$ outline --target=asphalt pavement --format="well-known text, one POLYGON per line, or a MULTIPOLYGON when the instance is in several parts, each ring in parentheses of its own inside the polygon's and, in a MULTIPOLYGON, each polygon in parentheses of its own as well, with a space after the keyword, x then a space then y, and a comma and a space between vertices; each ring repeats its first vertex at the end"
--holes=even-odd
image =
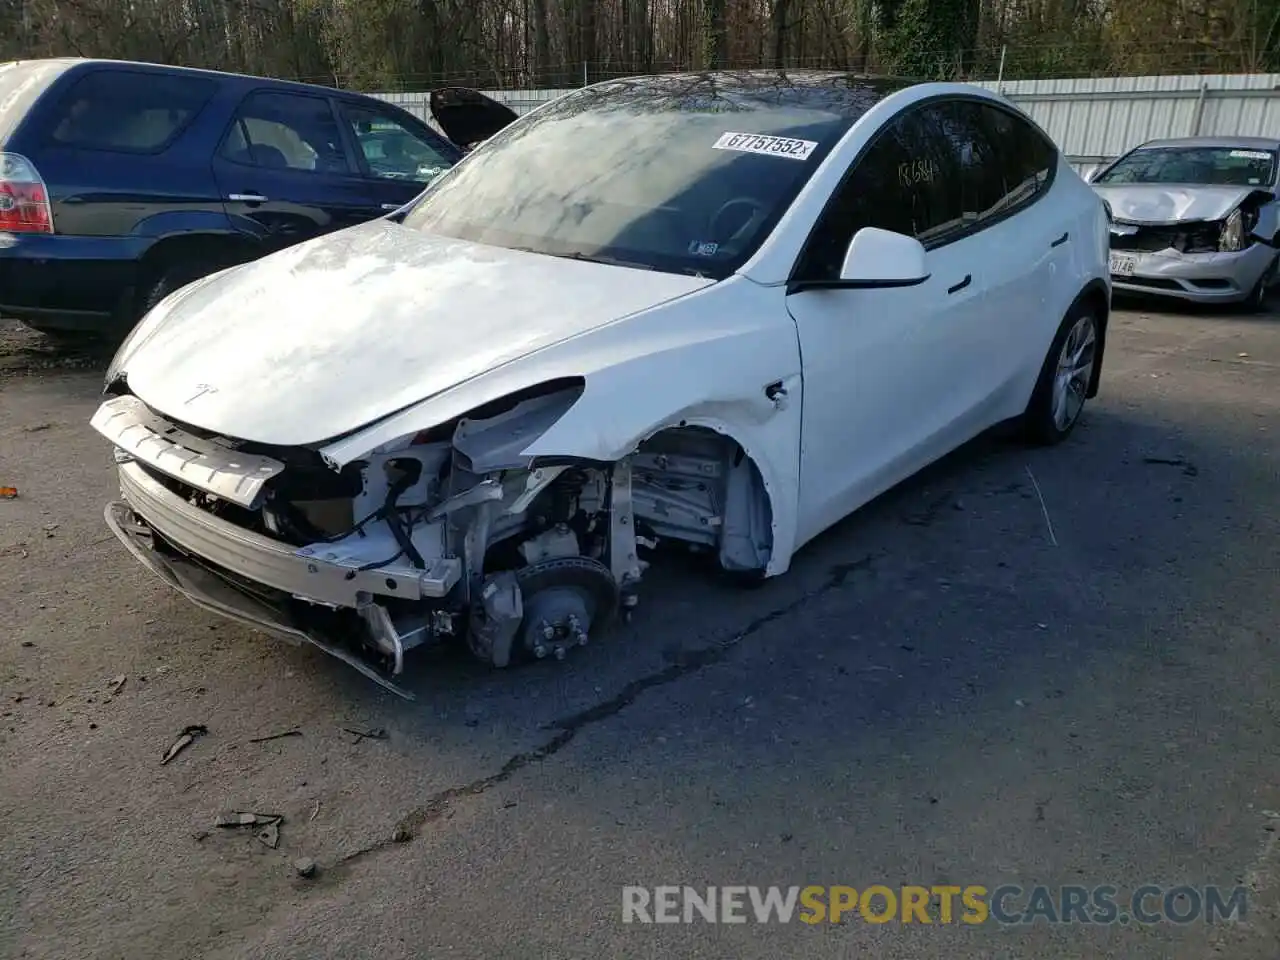
POLYGON ((43 958, 778 958, 1258 958, 1280 957, 1280 744, 1276 649, 1280 432, 1280 317, 1137 309, 1115 314, 1102 391, 1073 437, 1058 448, 1029 450, 998 436, 984 437, 872 504, 802 551, 788 575, 746 591, 677 558, 650 573, 636 618, 560 663, 490 673, 461 654, 417 657, 406 680, 419 699, 406 704, 319 652, 265 638, 196 610, 140 570, 102 525, 102 504, 116 494, 109 452, 87 425, 100 385, 99 358, 67 356, 8 325, 0 336, 0 485, 19 488, 0 508, 0 957, 43 958), (1141 885, 1247 891, 1247 910, 1231 922, 999 922, 871 922, 856 908, 839 923, 624 923, 624 887, 874 886, 1019 887, 1004 912, 1023 910, 1031 887, 1116 887, 1120 902, 1141 885), (229 811, 261 815, 254 827, 216 826, 229 811), (166 764, 163 755, 190 726, 191 742, 166 764))

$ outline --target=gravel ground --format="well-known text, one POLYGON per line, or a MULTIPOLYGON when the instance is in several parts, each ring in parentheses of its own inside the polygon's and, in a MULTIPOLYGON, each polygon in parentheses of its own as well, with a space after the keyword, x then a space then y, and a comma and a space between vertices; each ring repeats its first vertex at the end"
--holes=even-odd
POLYGON ((1276 725, 1280 328, 1275 317, 1117 313, 1102 393, 1070 442, 1037 452, 985 437, 859 513, 802 552, 789 575, 743 593, 690 567, 654 571, 635 620, 562 663, 489 673, 458 654, 419 657, 408 679, 419 700, 404 704, 320 652, 267 639, 199 612, 160 586, 106 533, 100 510, 115 492, 108 452, 86 425, 99 389, 101 357, 62 353, 12 324, 0 324, 0 484, 20 489, 0 510, 0 692, 0 956, 55 958, 583 957, 1190 958, 1273 959, 1280 954, 1279 852, 1280 740, 1276 725), (1248 886, 1244 922, 1212 925, 887 924, 639 925, 621 923, 621 887, 669 884, 1114 885, 1124 890, 1143 883, 1248 886), (277 848, 213 823, 226 810, 282 815, 277 848), (185 726, 208 729, 168 765, 160 758, 185 726), (341 728, 386 730, 386 739, 359 739, 341 728), (297 876, 295 859, 319 865, 311 879, 297 876))

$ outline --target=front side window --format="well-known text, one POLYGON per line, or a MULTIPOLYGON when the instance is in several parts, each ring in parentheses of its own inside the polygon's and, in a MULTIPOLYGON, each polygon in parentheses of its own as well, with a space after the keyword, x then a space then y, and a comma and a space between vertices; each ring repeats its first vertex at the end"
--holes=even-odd
POLYGON ((1099 184, 1117 185, 1126 184, 1183 184, 1262 187, 1272 183, 1275 175, 1277 156, 1274 150, 1239 147, 1191 147, 1162 146, 1137 149, 1122 158, 1092 182, 1099 184))
POLYGON ((226 160, 244 165, 296 171, 345 174, 351 172, 342 143, 340 131, 328 101, 323 98, 289 94, 255 93, 246 98, 224 140, 220 154, 226 160))
POLYGON ((454 165, 454 158, 446 148, 429 140, 381 111, 343 103, 340 110, 362 155, 370 175, 382 179, 403 180, 427 183, 454 165))
POLYGON ((714 277, 728 276, 756 250, 817 166, 857 117, 885 94, 867 87, 832 94, 785 85, 721 87, 710 77, 679 77, 611 82, 569 94, 500 132, 432 185, 403 221, 407 227, 435 234, 552 255, 611 261, 655 269, 714 277))
POLYGON ((139 153, 155 153, 162 150, 182 133, 217 90, 216 82, 203 78, 119 70, 97 70, 77 80, 60 102, 49 137, 57 144, 85 149, 139 153))
POLYGON ((854 233, 866 227, 875 227, 917 238, 927 247, 940 245, 962 223, 962 202, 957 187, 961 169, 936 111, 922 106, 899 116, 884 127, 858 159, 824 211, 806 247, 801 272, 804 279, 835 279, 854 233))

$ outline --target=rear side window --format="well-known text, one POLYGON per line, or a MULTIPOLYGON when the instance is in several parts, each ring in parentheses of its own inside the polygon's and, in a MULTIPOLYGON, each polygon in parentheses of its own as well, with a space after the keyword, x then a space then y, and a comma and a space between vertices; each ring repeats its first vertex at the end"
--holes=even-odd
POLYGON ((993 139, 999 146, 1006 188, 1005 208, 1021 205, 1045 192, 1051 183, 1057 166, 1057 148, 1028 122, 1005 110, 985 105, 978 105, 993 139))
POLYGON ((235 163, 284 170, 346 174, 351 173, 338 124, 327 99, 302 95, 259 92, 252 94, 242 104, 220 150, 221 157, 235 163))
POLYGON ((87 149, 147 154, 161 152, 185 130, 218 89, 215 81, 203 78, 117 70, 98 70, 78 79, 57 105, 50 130, 51 141, 62 145, 87 149))

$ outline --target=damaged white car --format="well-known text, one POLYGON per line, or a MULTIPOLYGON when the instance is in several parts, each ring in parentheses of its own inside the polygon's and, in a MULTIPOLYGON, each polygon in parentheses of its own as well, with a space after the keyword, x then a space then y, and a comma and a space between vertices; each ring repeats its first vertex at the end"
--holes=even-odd
POLYGON ((751 73, 642 78, 590 86, 539 108, 489 139, 403 211, 202 279, 161 301, 118 350, 93 426, 115 446, 122 497, 107 508, 107 522, 137 558, 198 604, 263 629, 316 643, 397 692, 407 650, 455 638, 493 666, 566 654, 636 604, 647 563, 664 541, 710 552, 724 569, 754 579, 785 573, 796 549, 870 499, 995 423, 1018 416, 1042 442, 1065 438, 1098 388, 1108 315, 1107 220, 1102 204, 1037 127, 1003 99, 968 85, 894 83, 840 75, 751 73))
POLYGON ((1196 303, 1236 303, 1255 311, 1263 309, 1269 289, 1280 279, 1280 203, 1276 202, 1280 172, 1277 139, 1197 137, 1146 142, 1100 170, 1090 179, 1112 213, 1110 270, 1116 291, 1173 298, 1196 303))

